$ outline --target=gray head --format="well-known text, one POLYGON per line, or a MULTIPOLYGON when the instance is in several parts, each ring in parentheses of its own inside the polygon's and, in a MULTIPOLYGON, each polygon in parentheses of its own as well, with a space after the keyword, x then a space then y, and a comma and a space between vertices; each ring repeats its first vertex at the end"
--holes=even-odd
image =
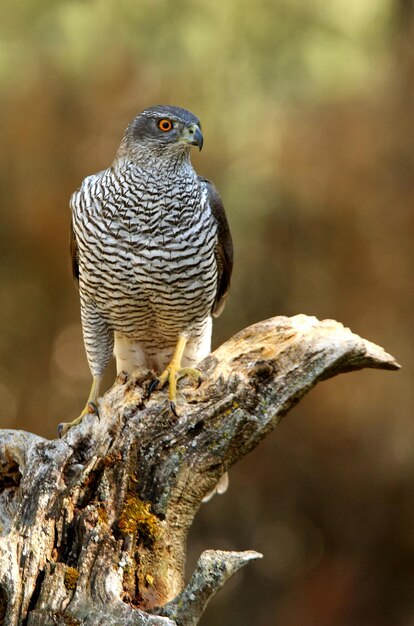
POLYGON ((133 120, 126 130, 120 151, 122 155, 141 161, 153 157, 160 159, 171 158, 175 160, 188 158, 190 146, 198 146, 200 151, 203 145, 203 137, 199 120, 194 114, 180 107, 164 105, 157 105, 146 109, 133 120))

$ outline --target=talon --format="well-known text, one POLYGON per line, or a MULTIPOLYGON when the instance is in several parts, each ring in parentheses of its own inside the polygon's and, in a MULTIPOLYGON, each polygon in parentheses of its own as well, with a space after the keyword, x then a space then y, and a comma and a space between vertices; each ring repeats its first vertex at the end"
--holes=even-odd
POLYGON ((150 398, 151 394, 158 388, 160 384, 160 380, 158 378, 154 380, 153 380, 148 387, 147 396, 147 398, 150 398))
POLYGON ((101 381, 102 376, 94 376, 91 389, 88 400, 84 408, 79 417, 71 422, 63 422, 58 425, 58 435, 61 439, 73 426, 76 426, 80 424, 85 416, 95 414, 99 419, 99 413, 98 409, 97 404, 99 393, 99 389, 101 381))
POLYGON ((179 337, 171 360, 160 376, 149 385, 148 392, 148 398, 155 389, 161 389, 168 383, 168 395, 171 411, 175 417, 179 417, 176 406, 177 386, 177 381, 183 377, 187 376, 197 381, 197 388, 202 383, 203 379, 200 371, 191 367, 181 367, 181 362, 187 341, 186 335, 182 334, 179 337))
POLYGON ((58 425, 58 434, 59 438, 61 438, 74 426, 75 426, 79 425, 82 421, 85 415, 92 414, 92 411, 89 410, 89 402, 79 417, 71 422, 63 422, 58 425))

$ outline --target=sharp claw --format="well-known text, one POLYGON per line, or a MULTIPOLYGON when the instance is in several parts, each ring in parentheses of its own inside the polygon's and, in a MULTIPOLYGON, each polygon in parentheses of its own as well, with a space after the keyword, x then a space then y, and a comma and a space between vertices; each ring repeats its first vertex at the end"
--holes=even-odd
POLYGON ((59 438, 62 438, 72 427, 77 426, 82 422, 83 418, 87 415, 96 415, 99 421, 99 413, 97 405, 94 402, 90 401, 87 404, 87 405, 78 418, 71 422, 63 422, 59 424, 57 429, 59 438))
POLYGON ((147 397, 149 398, 152 393, 157 389, 160 383, 160 380, 157 378, 151 382, 148 388, 147 397))
POLYGON ((203 379, 201 375, 200 375, 197 380, 197 388, 196 386, 197 390, 201 385, 203 381, 203 379))
POLYGON ((176 405, 174 401, 170 401, 170 408, 172 412, 177 418, 179 417, 177 412, 176 409, 176 405))

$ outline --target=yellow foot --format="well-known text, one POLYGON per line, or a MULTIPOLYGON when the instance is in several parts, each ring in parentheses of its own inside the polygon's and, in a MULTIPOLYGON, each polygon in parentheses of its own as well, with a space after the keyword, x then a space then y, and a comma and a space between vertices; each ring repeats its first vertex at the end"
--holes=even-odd
POLYGON ((170 407, 174 415, 178 418, 178 414, 176 408, 177 382, 180 379, 186 376, 193 378, 197 381, 197 387, 202 383, 202 375, 200 370, 193 368, 182 368, 176 366, 171 362, 160 376, 151 383, 148 392, 148 398, 152 392, 158 389, 162 389, 168 382, 170 407))
POLYGON ((63 422, 58 425, 58 434, 60 438, 64 436, 71 428, 80 424, 85 416, 91 414, 96 414, 98 417, 98 410, 96 405, 92 402, 88 402, 78 418, 77 418, 71 422, 63 422))
POLYGON ((180 335, 178 339, 174 353, 170 363, 158 378, 152 382, 148 390, 148 398, 152 392, 165 386, 168 381, 170 408, 174 415, 178 417, 176 409, 177 381, 184 376, 188 376, 196 379, 199 386, 202 381, 202 376, 200 371, 196 369, 187 367, 183 368, 181 366, 181 361, 187 341, 187 337, 184 335, 180 335))
POLYGON ((86 404, 84 408, 79 417, 71 422, 63 422, 58 425, 58 433, 59 437, 62 437, 73 427, 80 424, 85 416, 89 414, 94 414, 98 415, 97 403, 99 394, 99 390, 102 377, 100 376, 94 376, 89 396, 86 404))

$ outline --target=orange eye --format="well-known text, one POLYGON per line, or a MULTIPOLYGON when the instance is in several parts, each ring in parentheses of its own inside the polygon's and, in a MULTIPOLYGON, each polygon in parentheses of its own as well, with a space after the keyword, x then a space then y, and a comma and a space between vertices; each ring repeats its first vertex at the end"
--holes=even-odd
POLYGON ((159 121, 158 125, 159 129, 163 131, 163 132, 167 132, 171 130, 173 126, 172 122, 168 119, 163 119, 159 121))

